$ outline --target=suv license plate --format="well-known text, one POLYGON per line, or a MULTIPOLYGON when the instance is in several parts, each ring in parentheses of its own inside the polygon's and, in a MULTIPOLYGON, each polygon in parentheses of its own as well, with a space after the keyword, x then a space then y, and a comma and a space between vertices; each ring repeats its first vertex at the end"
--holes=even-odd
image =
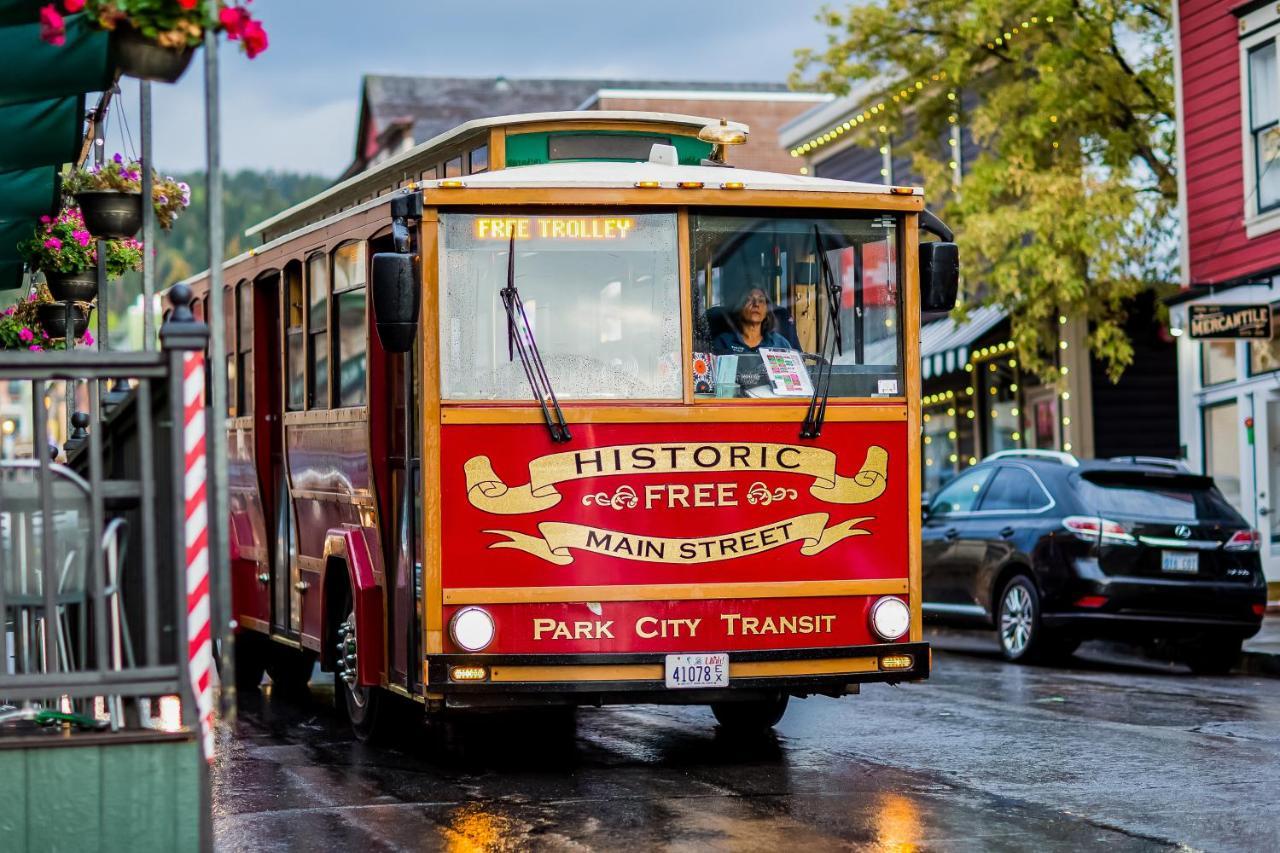
POLYGON ((668 654, 665 659, 665 683, 667 688, 676 689, 718 687, 727 687, 729 683, 729 662, 727 653, 705 653, 701 654, 668 654))
POLYGON ((1162 570, 1167 572, 1188 573, 1198 573, 1198 560, 1199 554, 1195 552, 1166 551, 1162 551, 1161 566, 1162 570))

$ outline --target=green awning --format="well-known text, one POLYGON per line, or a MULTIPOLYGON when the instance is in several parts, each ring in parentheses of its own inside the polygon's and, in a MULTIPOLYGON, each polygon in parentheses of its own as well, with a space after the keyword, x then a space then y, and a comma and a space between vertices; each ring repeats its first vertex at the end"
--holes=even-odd
POLYGON ((0 77, 0 308, 12 300, 21 282, 22 265, 16 250, 17 242, 28 237, 40 216, 55 213, 58 202, 57 176, 63 166, 77 159, 84 132, 85 93, 105 91, 114 83, 115 74, 108 61, 107 34, 91 26, 84 14, 66 17, 66 40, 63 46, 46 45, 40 38, 39 9, 49 1, 0 0, 0 55, 5 61, 0 77))
POLYGON ((71 162, 77 158, 83 141, 82 124, 85 112, 85 98, 83 93, 56 99, 0 106, 0 128, 24 128, 20 133, 0 133, 0 171, 22 169, 54 162, 71 162))

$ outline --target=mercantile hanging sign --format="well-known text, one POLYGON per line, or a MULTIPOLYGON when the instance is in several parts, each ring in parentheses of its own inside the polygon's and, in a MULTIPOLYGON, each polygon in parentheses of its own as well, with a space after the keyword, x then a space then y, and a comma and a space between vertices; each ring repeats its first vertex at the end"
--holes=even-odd
POLYGON ((1272 337, 1272 317, 1270 305, 1264 304, 1247 304, 1224 305, 1194 304, 1189 307, 1189 325, 1191 339, 1268 339, 1272 337))

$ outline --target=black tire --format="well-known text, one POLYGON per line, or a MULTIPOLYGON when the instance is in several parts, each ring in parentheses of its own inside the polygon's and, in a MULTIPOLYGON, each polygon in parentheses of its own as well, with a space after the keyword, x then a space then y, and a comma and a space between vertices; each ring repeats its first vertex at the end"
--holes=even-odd
POLYGON ((1230 672, 1239 662, 1241 654, 1242 640, 1233 638, 1231 639, 1209 639, 1198 643, 1189 650, 1186 656, 1186 662, 1194 673, 1204 675, 1224 675, 1230 672))
POLYGON ((1015 575, 1003 588, 997 601, 996 616, 997 638, 1002 656, 1008 661, 1018 663, 1038 663, 1069 657, 1074 648, 1069 646, 1071 641, 1064 636, 1056 635, 1044 628, 1041 618, 1041 605, 1038 591, 1033 581, 1025 575, 1015 575))
POLYGON ((356 738, 362 742, 371 743, 385 742, 389 733, 390 697, 380 687, 355 685, 348 677, 349 669, 343 658, 349 654, 359 655, 354 630, 354 611, 350 589, 345 587, 342 599, 331 614, 332 631, 330 641, 338 653, 334 673, 334 702, 339 715, 347 719, 356 738))
POLYGON ((287 693, 300 693, 306 691, 312 674, 317 657, 314 652, 296 649, 274 641, 266 662, 266 670, 275 689, 287 693))
POLYGON ((766 699, 730 702, 713 702, 710 707, 720 727, 730 734, 758 734, 769 730, 779 722, 785 713, 789 700, 788 694, 780 693, 766 699))
POLYGON ((268 637, 255 631, 241 630, 234 635, 233 646, 236 688, 242 692, 256 691, 260 688, 266 668, 272 643, 268 637))

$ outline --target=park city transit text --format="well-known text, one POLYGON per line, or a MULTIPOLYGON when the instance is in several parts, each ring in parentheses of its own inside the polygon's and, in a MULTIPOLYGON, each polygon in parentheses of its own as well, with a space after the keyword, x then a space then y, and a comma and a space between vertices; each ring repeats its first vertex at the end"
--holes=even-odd
MULTIPOLYGON (((837 618, 834 614, 756 617, 733 613, 724 613, 719 616, 723 637, 780 634, 809 634, 830 633, 837 618)), ((532 623, 533 640, 590 640, 615 639, 615 620, 595 620, 565 621, 549 618, 533 618, 532 623)), ((695 638, 704 622, 704 618, 672 618, 662 619, 652 616, 644 616, 635 620, 631 628, 636 636, 643 639, 676 637, 695 638)))

